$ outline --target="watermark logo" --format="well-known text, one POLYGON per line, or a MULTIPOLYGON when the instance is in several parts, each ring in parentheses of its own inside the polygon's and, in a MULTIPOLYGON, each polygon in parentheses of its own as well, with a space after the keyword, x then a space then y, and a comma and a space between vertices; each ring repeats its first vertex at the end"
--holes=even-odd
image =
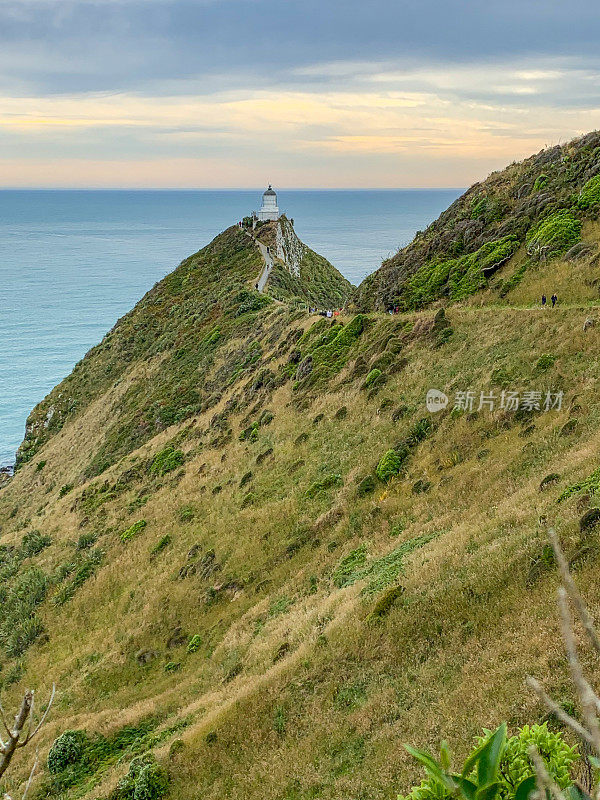
POLYGON ((429 412, 434 413, 446 408, 449 402, 448 396, 442 391, 435 389, 431 389, 427 391, 426 400, 426 407, 429 412))
MULTIPOLYGON (((516 411, 520 408, 527 411, 549 411, 553 409, 562 410, 563 392, 542 391, 511 391, 503 390, 499 393, 469 390, 455 392, 453 408, 462 411, 479 411, 484 410, 493 411, 497 409, 508 411, 516 411)), ((449 398, 445 393, 437 389, 429 389, 426 395, 426 407, 429 412, 435 413, 447 407, 449 403, 449 398)))

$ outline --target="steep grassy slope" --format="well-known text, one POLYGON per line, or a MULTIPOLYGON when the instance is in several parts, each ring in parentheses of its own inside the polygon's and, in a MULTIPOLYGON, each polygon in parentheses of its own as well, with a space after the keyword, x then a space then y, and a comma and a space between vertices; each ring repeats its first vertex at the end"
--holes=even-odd
MULTIPOLYGON (((18 453, 17 466, 31 460, 48 439, 110 387, 120 396, 103 427, 102 440, 95 444, 83 472, 88 476, 99 474, 110 464, 166 427, 216 405, 227 388, 234 386, 248 395, 244 401, 238 391, 239 403, 250 403, 248 390, 257 379, 264 383, 276 380, 274 375, 255 376, 259 363, 267 370, 267 362, 261 359, 262 346, 258 341, 264 332, 264 320, 271 319, 268 313, 258 318, 258 312, 274 305, 271 297, 254 292, 253 285, 264 264, 255 243, 236 227, 231 227, 198 253, 185 260, 177 269, 154 287, 75 368, 69 376, 35 408, 28 420, 25 439, 18 453), (121 382, 124 374, 135 375, 124 388, 121 382)), ((351 285, 331 265, 320 272, 318 281, 303 269, 293 285, 296 292, 311 298, 315 293, 322 303, 338 304, 351 285)), ((294 310, 276 312, 275 335, 293 320, 294 310)), ((315 254, 303 245, 307 260, 315 254)))
MULTIPOLYGON (((14 703, 25 685, 59 684, 59 699, 40 741, 43 758, 58 733, 75 728, 79 751, 68 764, 38 777, 31 797, 126 799, 117 785, 136 756, 151 753, 167 772, 171 798, 222 800, 393 800, 419 773, 400 744, 406 741, 434 748, 444 736, 460 756, 470 749, 473 735, 506 719, 512 728, 546 715, 522 685, 527 671, 539 676, 567 708, 574 703, 553 617, 554 569, 546 538, 548 524, 555 525, 579 582, 595 613, 600 551, 598 516, 600 421, 600 318, 594 300, 593 263, 549 257, 530 266, 498 306, 493 285, 453 308, 397 314, 360 313, 329 321, 250 290, 262 263, 253 242, 242 232, 231 228, 160 283, 32 414, 18 472, 0 494, 0 675, 4 706, 14 703), (553 310, 508 306, 511 296, 526 306, 545 280, 569 288, 574 273, 585 281, 578 301, 553 310), (503 392, 539 392, 540 409, 499 407, 503 392), (425 396, 431 387, 447 392, 451 402, 435 415, 426 411, 425 396), (457 393, 472 390, 473 408, 453 408, 457 393), (544 410, 545 393, 563 393, 562 406, 544 410)), ((30 766, 21 758, 13 781, 23 780, 30 766)), ((589 215, 583 234, 594 238, 597 224, 589 215)), ((503 269, 510 275, 522 246, 503 269)))
MULTIPOLYGON (((600 133, 594 132, 563 146, 550 148, 522 162, 513 164, 472 187, 430 226, 364 281, 354 298, 362 309, 385 308, 398 305, 402 309, 422 308, 437 300, 460 301, 489 286, 492 290, 488 300, 512 303, 519 295, 515 290, 524 279, 544 268, 548 261, 563 257, 561 273, 564 281, 558 287, 572 300, 580 300, 590 295, 598 299, 598 284, 592 274, 582 293, 569 277, 574 265, 582 262, 591 274, 597 267, 598 231, 588 222, 595 219, 600 205, 600 133)), ((550 281, 542 290, 551 293, 556 284, 550 281)))
POLYGON ((37 789, 52 797, 106 796, 137 751, 151 748, 169 771, 173 798, 393 798, 416 774, 400 746, 404 740, 433 745, 442 733, 463 751, 478 728, 507 718, 512 726, 544 715, 521 685, 527 670, 546 678, 563 702, 571 702, 564 664, 553 641, 552 568, 545 546, 547 520, 556 524, 584 588, 591 591, 598 577, 598 540, 595 531, 580 532, 578 520, 594 502, 593 490, 579 489, 559 504, 559 496, 597 470, 600 414, 594 387, 600 375, 600 327, 582 330, 582 311, 454 310, 449 317, 358 317, 343 326, 303 318, 275 336, 280 308, 261 320, 270 343, 262 358, 275 356, 292 378, 266 395, 257 390, 252 414, 229 404, 235 389, 226 390, 217 407, 163 430, 93 481, 81 480, 96 438, 136 378, 136 368, 68 421, 0 494, 4 583, 12 611, 1 636, 5 702, 10 702, 26 682, 44 687, 54 678, 61 693, 44 746, 67 727, 106 737, 102 761, 75 777, 45 776, 37 789), (562 411, 426 414, 423 399, 432 385, 452 392, 469 388, 565 390, 562 411), (402 458, 402 470, 386 484, 375 478, 375 468, 390 449, 402 458), (30 606, 9 600, 38 587, 30 606))

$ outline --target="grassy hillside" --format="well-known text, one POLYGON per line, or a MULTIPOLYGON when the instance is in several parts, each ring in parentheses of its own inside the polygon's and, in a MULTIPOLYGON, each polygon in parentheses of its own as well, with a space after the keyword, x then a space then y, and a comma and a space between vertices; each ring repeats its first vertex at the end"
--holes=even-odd
POLYGON ((436 301, 462 301, 482 290, 489 289, 486 301, 514 303, 524 297, 529 301, 556 290, 571 300, 598 299, 598 284, 594 273, 598 265, 598 234, 596 221, 600 203, 600 132, 593 132, 568 144, 547 149, 519 163, 515 163, 474 185, 431 225, 363 282, 355 294, 356 303, 363 309, 386 308, 397 305, 404 310, 423 308, 436 301), (560 260, 560 272, 550 280, 536 280, 550 261, 560 260), (584 277, 582 286, 576 279, 584 277))
MULTIPOLYGON (((250 290, 262 262, 247 235, 231 228, 160 283, 32 414, 18 472, 0 493, 0 677, 4 707, 12 705, 27 684, 44 694, 53 680, 59 685, 58 701, 39 741, 43 763, 54 740, 66 730, 76 730, 70 750, 62 741, 34 784, 31 797, 159 800, 160 793, 133 790, 141 755, 154 758, 173 798, 221 800, 393 800, 421 774, 401 743, 433 748, 445 736, 459 756, 470 750, 474 735, 507 719, 510 729, 544 719, 547 714, 522 685, 528 671, 539 677, 567 709, 574 705, 565 662, 557 642, 553 597, 556 580, 546 527, 555 525, 578 581, 596 614, 595 587, 600 576, 598 514, 600 422, 600 316, 584 283, 580 300, 552 310, 526 307, 544 280, 570 288, 561 266, 568 262, 583 280, 594 280, 591 263, 547 257, 497 304, 492 286, 453 307, 397 314, 363 313, 327 320, 250 290), (501 407, 502 393, 539 392, 539 409, 501 407), (426 410, 425 395, 431 387, 447 392, 449 405, 434 415, 426 410), (563 395, 561 407, 543 409, 547 392, 563 395), (473 407, 455 408, 456 398, 471 390, 473 407)), ((13 783, 26 779, 29 763, 19 759, 13 783)), ((589 218, 582 228, 593 236, 597 222, 589 218)))
MULTIPOLYGON (((257 380, 261 389, 281 379, 269 370, 269 360, 263 358, 264 342, 259 342, 267 324, 271 338, 290 326, 297 312, 291 307, 275 308, 269 286, 267 295, 260 295, 252 288, 264 264, 255 243, 237 227, 232 227, 158 283, 76 366, 72 373, 34 409, 27 422, 26 436, 17 456, 17 467, 33 458, 43 444, 69 421, 110 388, 116 398, 101 426, 100 439, 91 443, 83 473, 88 477, 102 473, 113 462, 167 427, 217 405, 228 388, 234 387, 237 407, 250 406, 257 380)), ((303 268, 293 287, 296 293, 329 305, 342 304, 350 284, 323 259, 325 267, 311 271, 304 267, 316 255, 306 247, 303 268)))

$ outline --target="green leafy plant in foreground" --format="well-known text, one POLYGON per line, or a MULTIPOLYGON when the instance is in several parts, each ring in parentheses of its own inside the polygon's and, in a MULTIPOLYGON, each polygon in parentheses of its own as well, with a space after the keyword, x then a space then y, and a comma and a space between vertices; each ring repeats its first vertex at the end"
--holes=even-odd
POLYGON ((529 754, 530 748, 536 748, 554 782, 565 792, 567 797, 580 798, 579 790, 573 787, 570 775, 572 766, 580 758, 577 749, 568 745, 560 733, 549 732, 546 722, 542 725, 524 726, 513 737, 507 737, 507 727, 505 722, 493 732, 486 730, 466 760, 460 773, 451 771, 451 758, 447 744, 442 742, 439 761, 424 751, 405 745, 408 752, 423 765, 428 777, 405 796, 399 795, 399 800, 441 800, 447 798, 459 798, 465 800, 527 800, 536 787, 535 770, 529 754))

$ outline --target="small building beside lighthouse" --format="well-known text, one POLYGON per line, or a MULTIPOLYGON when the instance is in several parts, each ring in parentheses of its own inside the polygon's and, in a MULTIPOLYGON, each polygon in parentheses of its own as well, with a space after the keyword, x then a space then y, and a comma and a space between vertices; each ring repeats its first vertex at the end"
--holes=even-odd
POLYGON ((277 200, 277 195, 269 183, 268 189, 263 193, 262 200, 262 205, 257 215, 259 221, 278 220, 280 215, 277 200))

